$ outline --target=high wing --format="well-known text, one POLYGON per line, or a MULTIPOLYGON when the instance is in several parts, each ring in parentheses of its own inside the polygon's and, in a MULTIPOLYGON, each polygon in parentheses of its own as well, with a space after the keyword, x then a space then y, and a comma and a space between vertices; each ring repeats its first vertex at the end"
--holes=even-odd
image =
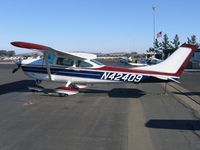
MULTIPOLYGON (((46 65, 48 76, 50 81, 52 81, 52 76, 51 72, 50 65, 55 58, 55 57, 59 57, 58 56, 70 58, 76 60, 76 59, 81 60, 93 59, 97 58, 97 56, 93 54, 83 53, 71 53, 58 50, 52 48, 47 46, 32 43, 16 41, 15 42, 11 42, 11 44, 17 47, 30 49, 33 50, 37 50, 43 53, 44 54, 44 58, 46 65)), ((14 70, 13 72, 15 72, 14 70)))
POLYGON ((96 55, 87 53, 81 53, 77 52, 77 53, 68 52, 57 50, 47 46, 31 43, 26 42, 14 41, 15 42, 11 42, 11 44, 17 47, 25 48, 35 50, 37 50, 43 53, 51 52, 58 53, 56 54, 60 55, 73 58, 76 59, 83 59, 81 60, 90 59, 96 59, 97 57, 96 55))

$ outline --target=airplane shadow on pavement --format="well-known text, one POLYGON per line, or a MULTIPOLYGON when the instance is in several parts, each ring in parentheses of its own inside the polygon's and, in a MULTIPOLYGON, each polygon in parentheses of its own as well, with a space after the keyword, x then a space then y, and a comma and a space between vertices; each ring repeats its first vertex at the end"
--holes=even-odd
POLYGON ((20 80, 22 81, 11 82, 13 83, 8 83, 0 85, 0 90, 1 88, 0 92, 0 96, 1 95, 13 92, 19 92, 28 91, 28 88, 27 87, 35 84, 35 81, 33 80, 20 80))
POLYGON ((87 93, 96 94, 107 93, 109 97, 122 98, 138 98, 145 95, 145 92, 141 90, 133 88, 115 88, 111 90, 107 90, 91 89, 87 89, 81 90, 81 93, 87 93))
POLYGON ((184 130, 200 130, 200 120, 166 120, 152 119, 154 120, 150 120, 144 125, 149 128, 163 129, 167 129, 184 130))
MULTIPOLYGON (((93 89, 84 89, 80 90, 80 93, 98 94, 104 93, 108 94, 109 97, 122 98, 138 98, 146 94, 145 93, 145 92, 138 89, 130 88, 115 88, 111 90, 93 89)), ((26 92, 30 91, 28 89, 29 86, 33 86, 35 85, 35 81, 33 80, 20 80, 22 81, 17 81, 10 83, 8 83, 0 85, 0 95, 1 95, 14 92, 26 92)))

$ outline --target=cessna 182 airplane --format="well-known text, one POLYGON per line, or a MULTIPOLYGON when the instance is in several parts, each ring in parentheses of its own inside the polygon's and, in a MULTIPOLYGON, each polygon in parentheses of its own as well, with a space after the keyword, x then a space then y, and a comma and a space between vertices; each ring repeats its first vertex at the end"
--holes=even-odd
MULTIPOLYGON (((187 65, 193 54, 197 48, 197 46, 188 44, 184 44, 169 57, 164 61, 158 64, 147 66, 132 68, 123 68, 107 66, 95 60, 97 56, 93 54, 81 53, 71 53, 58 50, 54 49, 50 47, 32 43, 22 42, 11 42, 12 45, 23 48, 38 50, 43 53, 44 58, 29 59, 16 62, 18 68, 13 69, 13 73, 17 71, 21 67, 26 75, 36 80, 36 83, 39 84, 43 80, 47 81, 65 83, 65 86, 61 86, 53 90, 61 96, 77 94, 79 92, 79 88, 85 88, 87 84, 92 83, 117 83, 121 82, 138 83, 170 82, 177 82, 184 69, 187 65)), ((34 90, 34 87, 30 89, 34 90)))

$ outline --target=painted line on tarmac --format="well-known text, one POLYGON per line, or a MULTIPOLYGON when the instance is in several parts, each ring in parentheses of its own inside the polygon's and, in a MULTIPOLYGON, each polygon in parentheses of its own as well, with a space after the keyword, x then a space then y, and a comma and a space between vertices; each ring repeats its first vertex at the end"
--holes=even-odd
POLYGON ((0 64, 16 64, 14 62, 8 61, 0 61, 0 64))
POLYGON ((150 136, 150 134, 148 128, 144 127, 144 125, 146 121, 144 113, 143 107, 139 99, 136 100, 132 101, 131 100, 130 107, 130 112, 128 116, 128 150, 154 150, 155 148, 153 147, 152 140, 150 136))

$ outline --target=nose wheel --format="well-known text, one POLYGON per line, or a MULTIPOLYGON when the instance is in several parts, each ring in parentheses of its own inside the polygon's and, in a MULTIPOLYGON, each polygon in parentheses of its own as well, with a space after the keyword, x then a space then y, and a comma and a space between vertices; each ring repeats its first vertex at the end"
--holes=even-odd
POLYGON ((44 89, 45 88, 39 85, 39 83, 40 85, 42 81, 37 79, 35 81, 35 85, 33 86, 29 86, 28 89, 33 92, 42 92, 44 89))
POLYGON ((60 97, 64 97, 68 96, 68 94, 60 93, 58 93, 59 98, 60 97))
POLYGON ((42 83, 42 80, 36 79, 35 82, 36 85, 38 85, 42 83))

